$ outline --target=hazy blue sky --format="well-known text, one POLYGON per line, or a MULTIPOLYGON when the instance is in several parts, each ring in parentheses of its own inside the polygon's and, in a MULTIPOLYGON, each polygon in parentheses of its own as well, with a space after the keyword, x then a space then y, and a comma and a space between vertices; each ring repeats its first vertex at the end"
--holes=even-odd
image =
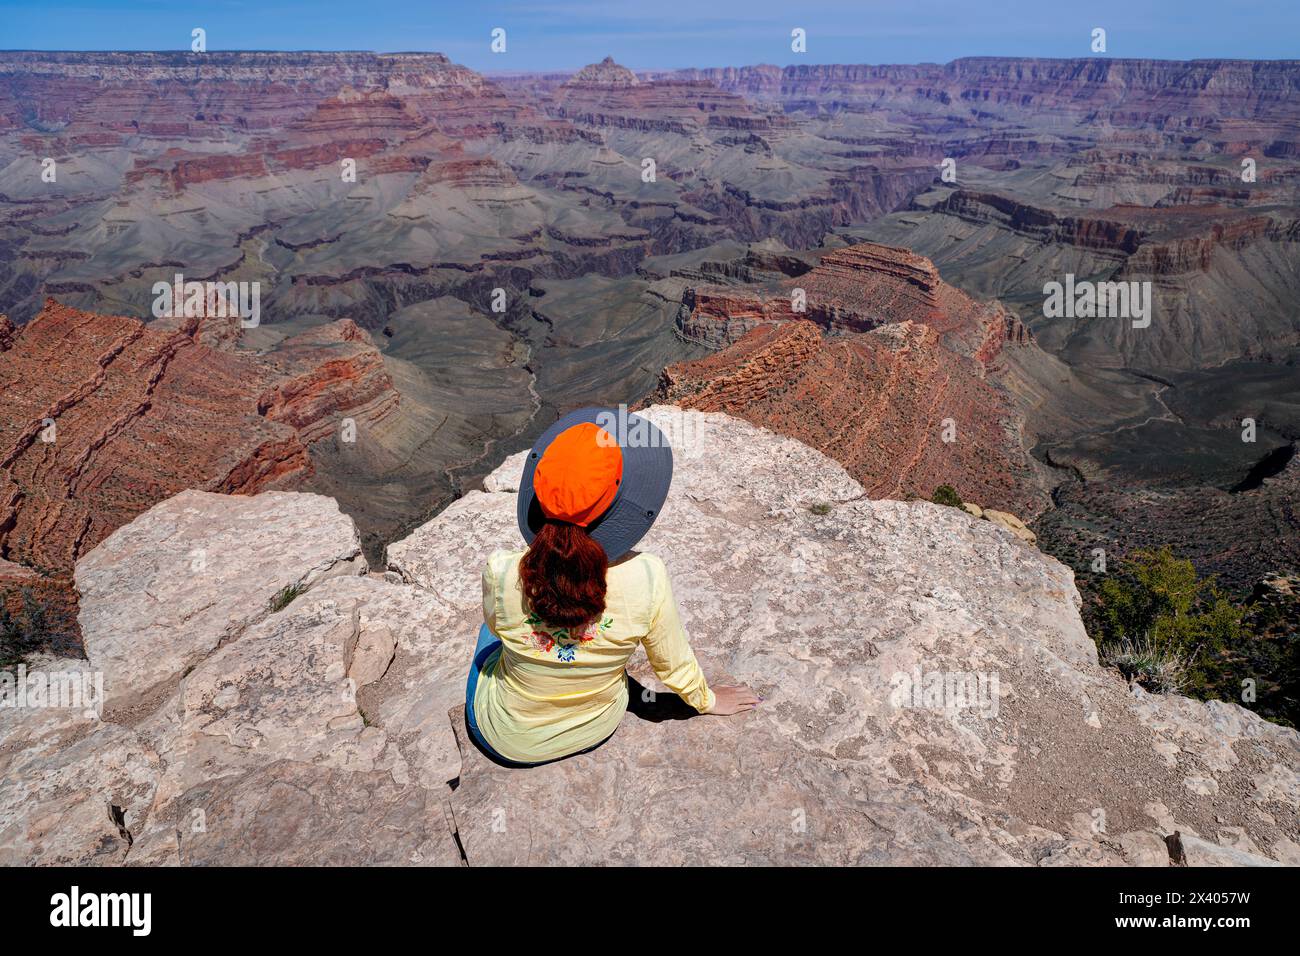
POLYGON ((832 62, 902 63, 946 60, 969 55, 1090 56, 1090 30, 1106 28, 1108 57, 1199 58, 1203 57, 1300 58, 1300 0, 915 0, 831 0, 822 3, 785 0, 539 0, 535 2, 408 0, 295 0, 209 0, 203 3, 111 0, 0 0, 0 49, 189 49, 191 28, 205 28, 209 50, 296 49, 431 50, 448 54, 453 60, 483 71, 571 69, 611 54, 624 65, 639 69, 767 63, 832 62), (790 52, 790 30, 796 26, 808 31, 808 51, 803 57, 790 52), (489 51, 490 32, 497 26, 507 30, 507 53, 489 51))

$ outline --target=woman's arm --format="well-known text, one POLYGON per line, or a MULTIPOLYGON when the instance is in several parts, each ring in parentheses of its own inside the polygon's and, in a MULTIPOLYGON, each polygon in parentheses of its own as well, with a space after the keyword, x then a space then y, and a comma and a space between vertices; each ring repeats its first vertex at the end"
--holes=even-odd
POLYGON ((700 713, 730 715, 752 709, 759 700, 748 687, 719 686, 716 690, 710 688, 690 646, 688 638, 681 622, 666 570, 658 559, 652 558, 652 592, 654 611, 648 632, 643 641, 647 656, 658 679, 700 713))
POLYGON ((492 633, 496 635, 496 598, 497 592, 495 572, 493 566, 496 553, 494 552, 485 563, 482 575, 482 608, 484 622, 492 633))

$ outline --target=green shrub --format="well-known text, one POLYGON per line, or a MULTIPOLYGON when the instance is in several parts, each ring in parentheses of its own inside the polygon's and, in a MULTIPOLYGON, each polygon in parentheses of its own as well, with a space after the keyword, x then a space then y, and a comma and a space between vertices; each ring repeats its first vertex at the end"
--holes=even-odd
POLYGON ((0 593, 0 667, 14 667, 26 660, 27 655, 54 642, 66 632, 66 622, 62 621, 59 615, 52 613, 30 588, 24 587, 20 591, 21 609, 16 615, 9 610, 10 597, 13 593, 0 593))
POLYGON ((958 508, 962 507, 963 503, 962 499, 953 487, 947 484, 942 484, 936 488, 930 500, 934 503, 958 508))
POLYGON ((0 667, 6 667, 15 666, 23 661, 26 652, 24 632, 20 621, 11 614, 0 595, 0 667))
POLYGON ((1190 560, 1176 558, 1168 546, 1159 549, 1138 551, 1122 562, 1118 572, 1101 583, 1095 613, 1095 637, 1102 646, 1114 648, 1116 656, 1134 667, 1159 662, 1177 662, 1179 689, 1206 692, 1223 679, 1223 654, 1247 636, 1241 612, 1220 594, 1212 579, 1199 578, 1190 560))
POLYGON ((809 506, 809 511, 815 515, 824 516, 830 513, 833 507, 828 503, 824 502, 818 502, 809 506))

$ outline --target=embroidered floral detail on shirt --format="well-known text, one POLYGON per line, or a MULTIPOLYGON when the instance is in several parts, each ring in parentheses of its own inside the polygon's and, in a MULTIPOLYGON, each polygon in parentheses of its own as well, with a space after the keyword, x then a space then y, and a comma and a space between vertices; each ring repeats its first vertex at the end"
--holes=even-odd
POLYGON ((557 660, 564 662, 574 662, 576 649, 583 644, 589 643, 607 632, 613 624, 612 618, 604 617, 587 625, 580 631, 570 628, 551 628, 535 614, 530 613, 525 621, 533 628, 527 639, 529 645, 543 654, 548 654, 554 649, 557 660))
POLYGON ((528 640, 531 645, 544 653, 549 651, 555 643, 550 634, 534 630, 530 635, 528 640))

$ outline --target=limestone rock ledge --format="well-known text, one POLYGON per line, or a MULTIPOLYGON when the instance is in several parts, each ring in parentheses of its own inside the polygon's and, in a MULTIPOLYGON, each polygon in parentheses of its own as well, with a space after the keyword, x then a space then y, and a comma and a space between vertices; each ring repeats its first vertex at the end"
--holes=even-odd
POLYGON ((741 718, 690 717, 635 655, 636 703, 612 740, 592 753, 531 770, 498 769, 465 743, 459 703, 480 614, 479 569, 491 549, 519 545, 513 510, 522 454, 511 457, 485 483, 389 550, 389 574, 355 574, 334 506, 319 496, 178 496, 117 533, 167 550, 168 560, 103 544, 77 567, 90 660, 45 666, 105 671, 109 707, 102 722, 65 709, 0 709, 0 863, 765 864, 1168 864, 1164 836, 1178 829, 1190 864, 1300 863, 1300 736, 1230 704, 1146 695, 1101 666, 1080 621, 1071 572, 993 523, 929 503, 868 500, 840 465, 801 444, 728 417, 657 406, 646 412, 673 440, 677 479, 660 519, 642 546, 666 560, 692 641, 711 681, 748 681, 765 701, 741 718), (203 576, 178 559, 202 540, 211 562, 245 563, 248 573, 203 576), (115 711, 117 684, 152 688, 115 711))

